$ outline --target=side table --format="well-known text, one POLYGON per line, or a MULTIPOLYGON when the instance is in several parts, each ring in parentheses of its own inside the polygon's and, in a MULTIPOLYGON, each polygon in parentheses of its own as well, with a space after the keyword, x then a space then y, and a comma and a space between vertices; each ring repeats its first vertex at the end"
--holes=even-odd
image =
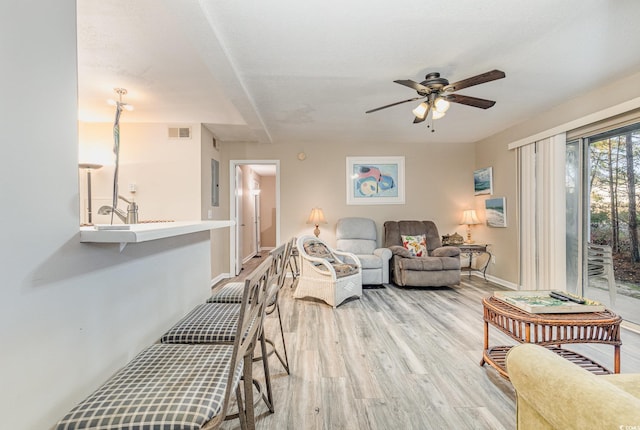
POLYGON ((457 245, 452 245, 460 248, 461 254, 467 255, 469 259, 469 265, 460 269, 468 271, 468 276, 471 277, 471 271, 474 270, 472 266, 473 257, 485 254, 489 257, 482 267, 478 267, 477 270, 481 271, 484 277, 485 281, 487 280, 486 275, 486 271, 491 260, 491 254, 488 250, 488 244, 461 244, 457 245))
POLYGON ((506 357, 512 346, 489 346, 489 325, 493 326, 519 343, 534 343, 548 348, 557 354, 596 374, 610 374, 610 371, 598 363, 578 353, 562 348, 562 344, 595 343, 614 345, 614 373, 620 373, 620 325, 622 318, 609 310, 599 312, 556 314, 532 314, 502 301, 493 296, 483 298, 484 328, 484 343, 483 355, 480 365, 488 364, 495 368, 503 377, 508 378, 506 366, 506 357))

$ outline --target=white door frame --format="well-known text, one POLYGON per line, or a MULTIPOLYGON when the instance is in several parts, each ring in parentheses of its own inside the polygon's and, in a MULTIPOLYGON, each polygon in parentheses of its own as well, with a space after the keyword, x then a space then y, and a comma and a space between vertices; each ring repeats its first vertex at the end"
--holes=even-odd
POLYGON ((253 225, 254 232, 256 252, 259 256, 262 248, 261 245, 261 224, 260 209, 261 211, 260 204, 260 196, 259 192, 256 194, 254 194, 254 227, 253 225))
POLYGON ((281 217, 280 210, 280 160, 230 160, 229 177, 229 182, 230 186, 229 197, 230 219, 236 222, 234 228, 230 228, 230 247, 229 251, 230 261, 229 272, 232 277, 235 272, 237 243, 236 245, 236 229, 240 228, 241 221, 238 221, 235 206, 236 191, 235 180, 235 174, 236 166, 261 164, 276 165, 275 197, 276 215, 276 247, 280 242, 280 221, 281 217))
MULTIPOLYGON (((238 183, 242 188, 243 180, 243 171, 238 165, 234 169, 234 180, 232 188, 234 197, 234 209, 235 217, 233 218, 235 222, 234 235, 234 239, 235 243, 243 244, 243 232, 242 228, 244 225, 243 221, 244 203, 242 196, 237 194, 238 183)), ((234 257, 235 264, 231 275, 236 276, 240 274, 242 267, 242 255, 240 254, 241 246, 236 246, 234 257)))

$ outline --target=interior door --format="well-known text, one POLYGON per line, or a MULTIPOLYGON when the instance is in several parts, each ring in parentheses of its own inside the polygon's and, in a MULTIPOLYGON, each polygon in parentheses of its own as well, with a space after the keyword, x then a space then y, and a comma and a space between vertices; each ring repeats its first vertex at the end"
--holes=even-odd
POLYGON ((254 231, 255 237, 256 255, 259 255, 261 251, 261 236, 260 231, 261 233, 260 216, 260 196, 259 191, 254 195, 254 231))
POLYGON ((242 232, 243 222, 242 224, 243 216, 242 192, 243 188, 243 174, 240 166, 236 166, 235 177, 235 240, 236 244, 235 249, 235 276, 239 275, 242 269, 242 249, 243 239, 242 232))

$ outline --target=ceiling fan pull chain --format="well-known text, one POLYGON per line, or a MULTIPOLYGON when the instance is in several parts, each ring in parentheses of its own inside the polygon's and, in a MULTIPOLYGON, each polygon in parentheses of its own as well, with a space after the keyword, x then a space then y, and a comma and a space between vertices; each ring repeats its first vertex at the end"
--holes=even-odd
POLYGON ((435 130, 433 123, 433 109, 431 109, 429 113, 429 117, 427 123, 427 128, 430 128, 432 133, 436 131, 435 130))

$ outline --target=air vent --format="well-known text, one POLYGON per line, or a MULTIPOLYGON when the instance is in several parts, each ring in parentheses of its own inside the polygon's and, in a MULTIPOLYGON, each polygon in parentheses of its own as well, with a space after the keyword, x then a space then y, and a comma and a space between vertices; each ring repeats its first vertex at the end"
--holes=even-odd
POLYGON ((169 127, 168 130, 168 137, 171 139, 191 139, 191 127, 169 127))

